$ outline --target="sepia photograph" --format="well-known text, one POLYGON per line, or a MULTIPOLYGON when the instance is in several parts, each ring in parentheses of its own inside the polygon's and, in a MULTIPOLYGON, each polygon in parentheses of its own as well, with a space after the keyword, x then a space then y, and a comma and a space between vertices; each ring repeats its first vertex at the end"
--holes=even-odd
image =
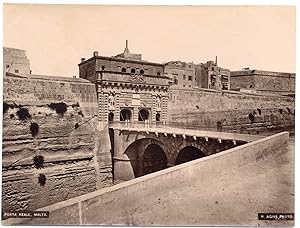
POLYGON ((3 3, 3 49, 2 174, 2 225, 84 225, 163 226, 241 226, 294 227, 295 195, 295 146, 296 6, 290 5, 134 5, 3 3))

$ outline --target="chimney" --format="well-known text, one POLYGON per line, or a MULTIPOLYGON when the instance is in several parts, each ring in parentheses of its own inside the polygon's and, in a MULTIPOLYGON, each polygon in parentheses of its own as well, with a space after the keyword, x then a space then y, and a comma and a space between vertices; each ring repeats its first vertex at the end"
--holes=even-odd
POLYGON ((85 60, 85 58, 81 58, 81 62, 84 62, 85 60))
POLYGON ((98 51, 94 51, 93 54, 94 58, 96 56, 98 56, 98 51))
POLYGON ((217 66, 217 55, 216 57, 215 63, 217 66))

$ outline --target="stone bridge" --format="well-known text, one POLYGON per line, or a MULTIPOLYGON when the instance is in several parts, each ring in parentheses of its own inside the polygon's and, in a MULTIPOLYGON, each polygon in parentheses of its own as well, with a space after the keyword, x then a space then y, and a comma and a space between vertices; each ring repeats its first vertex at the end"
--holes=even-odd
POLYGON ((261 138, 261 136, 254 136, 239 134, 227 133, 188 129, 174 128, 166 126, 149 126, 145 125, 131 127, 124 125, 117 125, 115 124, 110 126, 110 134, 112 145, 112 153, 114 165, 114 177, 115 181, 123 181, 135 178, 179 164, 196 159, 214 154, 261 138))

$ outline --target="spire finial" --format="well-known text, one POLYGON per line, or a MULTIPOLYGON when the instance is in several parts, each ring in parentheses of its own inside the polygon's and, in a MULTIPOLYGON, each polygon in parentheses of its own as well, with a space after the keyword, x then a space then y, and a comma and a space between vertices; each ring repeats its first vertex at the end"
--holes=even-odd
POLYGON ((215 63, 217 66, 217 55, 216 57, 215 63))
POLYGON ((126 49, 128 49, 128 40, 126 40, 126 49))

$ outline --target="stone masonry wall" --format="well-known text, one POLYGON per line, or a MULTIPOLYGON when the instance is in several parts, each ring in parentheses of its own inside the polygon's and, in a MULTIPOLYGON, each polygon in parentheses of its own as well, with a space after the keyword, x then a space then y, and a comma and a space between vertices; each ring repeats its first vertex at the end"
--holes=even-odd
POLYGON ((245 70, 241 71, 231 71, 231 84, 232 88, 250 88, 258 91, 281 92, 295 92, 295 74, 293 73, 271 72, 269 71, 253 70, 245 70))
POLYGON ((255 89, 259 90, 276 91, 284 91, 295 92, 295 78, 294 76, 288 77, 273 77, 260 75, 256 75, 255 78, 255 89))
POLYGON ((4 77, 3 108, 4 108, 3 121, 2 186, 2 207, 4 211, 19 210, 32 210, 71 198, 87 193, 112 184, 112 173, 111 158, 109 152, 105 153, 101 150, 102 137, 97 128, 97 98, 94 84, 82 79, 60 78, 32 75, 27 77, 9 74, 4 77))
POLYGON ((255 84, 254 77, 250 75, 251 76, 247 76, 235 77, 231 76, 231 80, 230 83, 231 83, 230 85, 232 89, 245 88, 253 89, 255 84))
POLYGON ((211 128, 215 130, 232 131, 242 133, 252 133, 264 131, 267 132, 275 130, 289 130, 294 128, 294 123, 295 117, 294 113, 295 109, 295 98, 279 96, 272 96, 252 95, 234 92, 221 92, 202 90, 174 90, 170 87, 169 94, 168 113, 169 124, 174 123, 178 125, 183 125, 193 127, 211 128), (251 113, 254 117, 252 123, 249 117, 251 113))

